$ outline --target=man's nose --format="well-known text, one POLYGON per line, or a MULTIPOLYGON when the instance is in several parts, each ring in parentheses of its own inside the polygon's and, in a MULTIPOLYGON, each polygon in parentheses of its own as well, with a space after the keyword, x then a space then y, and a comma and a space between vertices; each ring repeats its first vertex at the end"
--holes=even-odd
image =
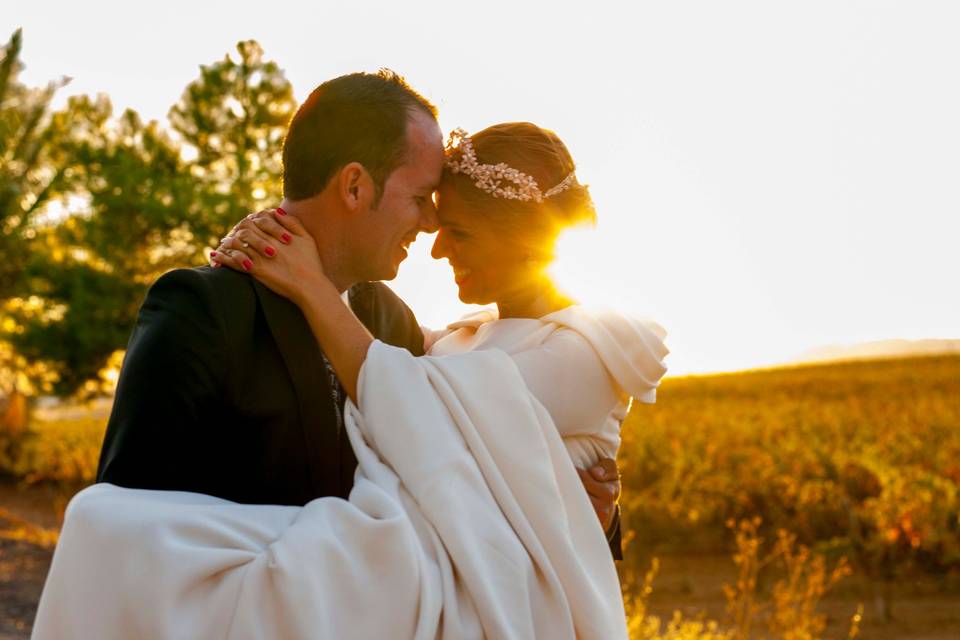
POLYGON ((420 219, 420 229, 426 233, 435 233, 439 228, 436 204, 431 199, 423 209, 420 219))
POLYGON ((438 260, 447 256, 447 253, 444 241, 445 235, 443 231, 439 231, 435 239, 431 252, 431 257, 438 260))

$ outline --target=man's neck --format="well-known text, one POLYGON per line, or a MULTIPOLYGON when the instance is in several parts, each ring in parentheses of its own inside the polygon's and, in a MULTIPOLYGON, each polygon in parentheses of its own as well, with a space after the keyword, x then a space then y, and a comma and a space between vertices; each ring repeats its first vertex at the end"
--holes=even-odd
POLYGON ((344 258, 339 230, 333 225, 327 226, 323 224, 325 217, 322 211, 322 204, 315 200, 291 201, 285 198, 280 205, 286 213, 296 217, 307 231, 314 239, 325 274, 331 281, 339 292, 343 293, 356 283, 356 279, 345 272, 345 266, 347 262, 344 258))

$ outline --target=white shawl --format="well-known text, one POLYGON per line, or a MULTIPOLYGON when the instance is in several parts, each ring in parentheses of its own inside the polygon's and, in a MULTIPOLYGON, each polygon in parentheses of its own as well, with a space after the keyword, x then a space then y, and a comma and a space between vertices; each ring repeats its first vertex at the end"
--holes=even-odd
POLYGON ((348 402, 346 427, 359 463, 350 501, 322 497, 300 507, 245 505, 197 494, 126 489, 100 483, 83 491, 71 501, 36 618, 33 638, 419 638, 626 638, 624 611, 614 564, 595 514, 548 413, 529 393, 512 359, 496 350, 441 357, 412 358, 406 351, 373 342, 359 380, 359 408, 348 402))

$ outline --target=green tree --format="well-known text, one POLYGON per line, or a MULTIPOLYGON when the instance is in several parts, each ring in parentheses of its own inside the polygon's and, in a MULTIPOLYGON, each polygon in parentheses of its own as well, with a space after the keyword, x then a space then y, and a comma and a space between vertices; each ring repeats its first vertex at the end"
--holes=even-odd
POLYGON ((198 184, 198 202, 202 207, 202 213, 192 218, 192 229, 198 238, 202 236, 208 244, 213 243, 242 215, 279 202, 281 196, 282 142, 288 124, 296 108, 292 87, 276 62, 264 60, 261 46, 252 40, 237 43, 237 59, 228 55, 214 64, 200 66, 201 76, 189 85, 169 113, 170 122, 191 155, 196 155, 190 169, 198 184))
MULTIPOLYGON (((202 254, 185 221, 194 187, 188 167, 180 157, 179 145, 153 121, 144 125, 135 112, 127 111, 117 120, 76 144, 73 150, 85 191, 86 209, 38 233, 35 251, 21 279, 35 304, 22 304, 22 298, 7 306, 20 327, 12 339, 19 352, 31 360, 47 361, 58 376, 55 390, 71 394, 97 375, 113 352, 123 348, 140 302, 149 283, 167 269, 194 264, 202 254)), ((96 108, 87 97, 78 97, 76 108, 96 108)))
POLYGON ((20 276, 30 256, 31 241, 35 233, 33 223, 48 202, 67 189, 71 176, 69 154, 64 145, 66 119, 51 113, 50 103, 56 91, 67 83, 69 79, 63 78, 40 89, 29 88, 20 83, 18 77, 23 68, 21 60, 22 32, 18 29, 3 48, 0 63, 0 256, 0 300, 8 299, 14 292, 20 276))
POLYGON ((73 202, 83 202, 82 209, 53 224, 34 229, 32 257, 21 267, 17 280, 19 296, 5 305, 16 329, 7 333, 18 351, 31 361, 43 361, 57 374, 56 392, 67 394, 88 388, 114 352, 124 347, 145 290, 154 279, 171 268, 203 264, 207 251, 241 215, 279 200, 282 138, 295 105, 291 87, 276 63, 264 61, 262 49, 253 41, 238 43, 239 60, 229 57, 201 69, 201 77, 189 85, 170 113, 171 130, 153 122, 145 123, 131 110, 113 119, 107 98, 73 97, 65 110, 76 118, 79 126, 59 122, 57 113, 50 120, 70 133, 63 147, 69 157, 73 202))
POLYGON ((65 201, 76 182, 76 173, 71 151, 71 137, 91 129, 90 118, 97 114, 90 111, 77 111, 70 106, 57 112, 51 109, 51 99, 70 79, 62 78, 40 89, 27 87, 18 80, 24 66, 20 58, 23 33, 18 29, 0 50, 0 183, 0 275, 0 399, 24 393, 32 394, 49 388, 54 376, 43 362, 27 360, 16 348, 11 340, 24 331, 10 313, 12 307, 34 310, 38 299, 30 300, 25 275, 36 252, 38 234, 46 224, 43 220, 51 203, 65 201), (16 296, 27 296, 26 301, 16 296))

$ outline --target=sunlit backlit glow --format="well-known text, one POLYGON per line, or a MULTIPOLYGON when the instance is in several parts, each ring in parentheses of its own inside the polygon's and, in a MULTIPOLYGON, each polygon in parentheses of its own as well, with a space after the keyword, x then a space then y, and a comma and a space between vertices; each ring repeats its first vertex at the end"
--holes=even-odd
POLYGON ((558 239, 555 251, 555 258, 547 270, 547 274, 560 291, 580 303, 591 306, 614 306, 619 301, 603 299, 604 291, 596 286, 597 280, 608 279, 614 274, 608 273, 611 263, 604 253, 603 247, 599 242, 598 232, 593 226, 581 225, 564 230, 558 239))
MULTIPOLYGON (((441 130, 478 131, 497 122, 529 121, 557 132, 576 160, 578 179, 589 185, 601 220, 596 230, 580 228, 564 233, 550 274, 574 299, 654 318, 669 331, 671 373, 731 370, 789 359, 813 347, 887 339, 960 338, 960 304, 954 292, 960 257, 954 246, 960 233, 960 191, 954 187, 960 170, 960 84, 948 81, 960 51, 955 32, 959 3, 879 3, 866 15, 859 3, 750 3, 589 3, 574 11, 557 12, 553 3, 495 1, 483 10, 450 2, 313 4, 277 0, 267 13, 255 2, 192 3, 188 12, 158 4, 146 22, 117 0, 89 4, 34 1, 9 3, 0 14, 0 38, 24 27, 24 82, 39 87, 64 74, 74 79, 54 100, 60 106, 71 93, 109 93, 116 115, 128 107, 166 127, 166 114, 203 65, 219 59, 241 40, 254 37, 285 71, 300 101, 320 82, 347 72, 390 66, 439 107, 441 130), (465 45, 462 23, 497 46, 465 45), (330 25, 363 23, 362 33, 330 25)), ((427 326, 442 327, 465 312, 447 264, 430 259, 430 237, 415 243, 392 287, 427 326)), ((48 212, 51 224, 72 213, 69 206, 48 212)))

